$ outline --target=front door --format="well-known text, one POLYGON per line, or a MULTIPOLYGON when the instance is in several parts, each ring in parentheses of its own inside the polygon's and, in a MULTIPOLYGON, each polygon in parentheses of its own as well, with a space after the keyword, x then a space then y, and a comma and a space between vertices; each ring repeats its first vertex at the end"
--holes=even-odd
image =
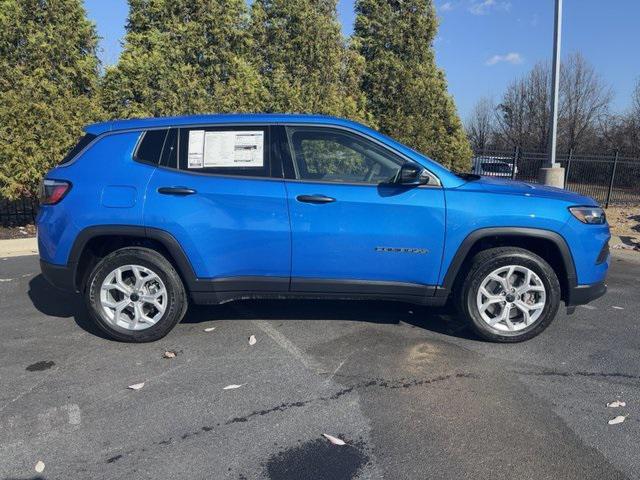
POLYGON ((144 216, 145 226, 166 230, 176 239, 184 250, 199 281, 214 290, 263 290, 286 291, 289 286, 290 264, 290 228, 284 183, 279 166, 272 165, 269 144, 269 128, 264 126, 208 126, 172 129, 167 138, 161 163, 148 184, 144 216))
POLYGON ((296 178, 285 181, 292 225, 292 291, 319 291, 424 294, 425 288, 416 288, 437 284, 444 240, 445 216, 444 192, 439 185, 405 186, 390 183, 405 159, 372 140, 354 132, 326 127, 293 126, 285 128, 296 178))

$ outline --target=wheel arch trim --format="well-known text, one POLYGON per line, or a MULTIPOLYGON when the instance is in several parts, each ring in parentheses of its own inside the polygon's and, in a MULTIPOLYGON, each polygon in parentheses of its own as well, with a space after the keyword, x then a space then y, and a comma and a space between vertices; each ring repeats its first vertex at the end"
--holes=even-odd
POLYGON ((458 274, 467 258, 470 251, 477 242, 486 238, 496 237, 498 238, 521 237, 530 237, 550 241, 558 248, 567 276, 567 285, 570 290, 577 286, 577 277, 574 259, 570 249, 565 239, 559 234, 553 231, 542 229, 522 227, 491 227, 489 228, 483 228, 473 231, 463 240, 450 263, 448 267, 441 286, 437 290, 436 295, 441 296, 447 296, 451 291, 458 274))
POLYGON ((117 236, 124 237, 137 237, 157 241, 165 247, 174 261, 179 273, 187 285, 189 289, 193 288, 197 281, 192 265, 178 241, 168 232, 164 230, 149 227, 126 225, 102 225, 88 227, 82 230, 77 236, 70 251, 67 264, 73 271, 73 285, 77 287, 77 277, 79 261, 88 243, 93 239, 99 237, 117 236))

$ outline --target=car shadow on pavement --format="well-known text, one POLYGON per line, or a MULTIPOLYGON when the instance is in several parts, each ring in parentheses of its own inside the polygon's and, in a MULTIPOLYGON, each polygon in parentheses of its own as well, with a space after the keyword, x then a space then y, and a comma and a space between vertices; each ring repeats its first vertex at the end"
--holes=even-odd
POLYGON ((6 480, 46 480, 45 477, 41 477, 39 476, 37 477, 24 477, 20 478, 14 477, 7 477, 6 480))
MULTIPOLYGON (((458 316, 446 307, 427 307, 399 302, 383 301, 316 300, 241 300, 214 306, 205 306, 191 305, 182 323, 196 323, 214 320, 325 320, 350 321, 385 324, 396 324, 403 323, 434 332, 467 339, 478 339, 475 335, 458 316)), ((72 318, 79 327, 91 334, 103 338, 108 338, 90 319, 82 297, 78 294, 73 294, 52 288, 42 275, 38 275, 29 282, 29 297, 36 309, 47 316, 63 318, 72 318)))
POLYGON ((32 303, 37 310, 45 315, 53 317, 68 318, 72 317, 77 325, 84 330, 93 335, 103 338, 108 338, 93 322, 89 317, 81 295, 67 292, 53 288, 42 275, 36 275, 29 283, 29 288, 28 295, 32 303))
POLYGON ((248 300, 236 301, 217 306, 191 306, 181 323, 196 323, 215 320, 325 320, 350 321, 385 324, 396 324, 403 323, 434 332, 466 339, 479 339, 476 335, 458 315, 449 307, 428 307, 392 301, 338 300, 289 300, 248 300))

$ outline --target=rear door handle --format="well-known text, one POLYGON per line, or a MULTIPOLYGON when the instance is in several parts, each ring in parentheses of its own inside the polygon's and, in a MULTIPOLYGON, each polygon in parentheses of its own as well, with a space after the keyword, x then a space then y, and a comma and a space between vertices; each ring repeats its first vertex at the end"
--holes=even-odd
POLYGON ((157 191, 161 194, 183 196, 195 194, 196 190, 186 187, 159 187, 157 191))
POLYGON ((335 202, 335 198, 330 197, 323 195, 300 195, 296 197, 299 202, 317 204, 323 204, 328 203, 335 202))

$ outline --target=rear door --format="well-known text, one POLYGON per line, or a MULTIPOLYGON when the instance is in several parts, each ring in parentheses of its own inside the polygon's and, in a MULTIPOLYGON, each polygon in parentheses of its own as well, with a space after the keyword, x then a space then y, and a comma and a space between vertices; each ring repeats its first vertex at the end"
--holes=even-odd
POLYGON ((402 186, 390 182, 406 159, 382 145, 356 132, 321 126, 289 126, 285 131, 293 167, 286 182, 292 229, 292 291, 326 291, 423 295, 431 291, 424 286, 437 285, 444 240, 445 216, 444 193, 435 176, 431 185, 417 186, 402 186))
POLYGON ((202 126, 172 129, 168 134, 160 165, 149 182, 144 213, 145 226, 165 230, 177 240, 186 254, 200 283, 210 290, 221 291, 263 290, 276 291, 288 291, 290 268, 290 226, 281 166, 274 161, 269 147, 270 127, 262 125, 242 126, 202 126))

